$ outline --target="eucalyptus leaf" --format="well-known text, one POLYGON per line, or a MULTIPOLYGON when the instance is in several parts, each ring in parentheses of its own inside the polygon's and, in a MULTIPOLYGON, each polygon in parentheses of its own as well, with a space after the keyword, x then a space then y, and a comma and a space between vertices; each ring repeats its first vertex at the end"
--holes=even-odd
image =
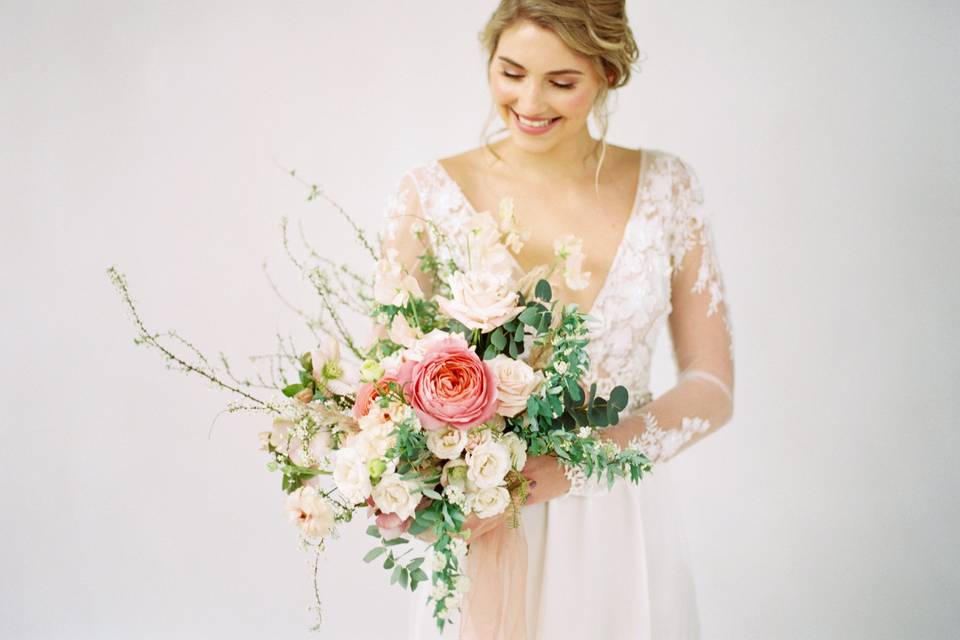
POLYGON ((535 286, 535 296, 540 299, 546 302, 550 302, 552 295, 552 289, 548 281, 544 279, 540 279, 535 286))
POLYGON ((381 555, 386 551, 385 547, 379 546, 372 549, 364 556, 363 561, 368 563, 372 561, 381 555))

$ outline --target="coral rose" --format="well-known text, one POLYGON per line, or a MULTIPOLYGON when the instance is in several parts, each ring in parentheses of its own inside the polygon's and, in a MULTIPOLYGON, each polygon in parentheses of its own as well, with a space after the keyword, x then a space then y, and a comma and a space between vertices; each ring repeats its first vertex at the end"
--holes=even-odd
POLYGON ((401 368, 398 375, 405 397, 418 416, 423 427, 428 430, 438 430, 449 426, 464 430, 483 423, 494 415, 498 404, 496 379, 491 368, 478 357, 461 335, 452 333, 448 338, 432 343, 425 352, 422 360, 407 362, 401 368))
POLYGON ((398 381, 396 377, 388 375, 381 378, 377 383, 367 383, 362 385, 357 392, 354 406, 352 411, 354 417, 358 420, 366 415, 377 400, 388 391, 389 387, 388 383, 398 381))

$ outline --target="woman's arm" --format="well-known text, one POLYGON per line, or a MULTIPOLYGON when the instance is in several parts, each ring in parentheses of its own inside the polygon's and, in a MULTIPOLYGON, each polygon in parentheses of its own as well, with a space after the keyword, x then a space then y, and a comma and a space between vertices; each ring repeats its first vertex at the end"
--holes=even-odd
MULTIPOLYGON (((603 430, 602 435, 622 447, 637 446, 655 463, 670 459, 681 451, 729 422, 733 412, 734 369, 732 331, 711 227, 703 206, 702 193, 695 175, 683 162, 677 159, 673 168, 673 210, 669 227, 672 274, 671 310, 669 323, 678 375, 676 386, 628 416, 622 416, 619 424, 603 430)), ((545 501, 566 493, 583 494, 596 492, 600 484, 585 483, 577 473, 565 474, 553 459, 542 456, 530 460, 524 474, 538 483, 527 504, 545 501)))

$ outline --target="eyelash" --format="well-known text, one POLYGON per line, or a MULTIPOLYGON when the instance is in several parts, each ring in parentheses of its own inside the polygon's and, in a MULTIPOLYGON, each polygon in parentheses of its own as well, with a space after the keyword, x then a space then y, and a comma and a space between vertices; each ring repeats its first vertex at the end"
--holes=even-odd
MULTIPOLYGON (((563 84, 552 81, 551 82, 554 86, 560 89, 569 90, 575 88, 575 83, 567 84, 563 84)), ((513 80, 517 80, 522 78, 522 75, 516 75, 503 71, 502 74, 503 76, 513 80)))

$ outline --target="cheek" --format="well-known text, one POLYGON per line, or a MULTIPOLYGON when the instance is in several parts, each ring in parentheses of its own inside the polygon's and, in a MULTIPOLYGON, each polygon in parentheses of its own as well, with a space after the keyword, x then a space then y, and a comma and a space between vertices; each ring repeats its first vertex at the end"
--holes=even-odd
POLYGON ((496 103, 501 104, 507 104, 515 101, 517 97, 516 85, 507 79, 500 76, 494 76, 490 82, 491 95, 496 103))
POLYGON ((565 116, 571 119, 587 119, 593 106, 594 93, 586 91, 572 91, 567 95, 563 95, 556 98, 553 106, 565 116))

